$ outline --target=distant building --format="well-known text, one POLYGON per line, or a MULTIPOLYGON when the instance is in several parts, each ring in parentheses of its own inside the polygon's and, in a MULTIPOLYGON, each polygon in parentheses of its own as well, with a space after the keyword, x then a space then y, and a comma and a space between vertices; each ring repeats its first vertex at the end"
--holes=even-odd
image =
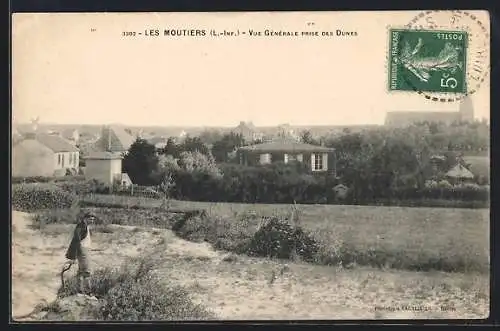
POLYGON ((93 144, 92 149, 93 152, 107 152, 122 153, 127 152, 132 144, 134 143, 135 139, 134 137, 125 131, 125 129, 118 126, 103 126, 101 133, 101 137, 93 144))
POLYGON ((458 163, 447 172, 446 171, 445 177, 450 183, 455 184, 462 182, 471 181, 474 179, 474 174, 461 164, 459 163, 458 163))
POLYGON ((454 112, 434 112, 430 111, 424 112, 414 111, 388 112, 385 121, 385 125, 402 127, 410 125, 416 122, 432 122, 450 124, 454 122, 463 121, 473 122, 474 118, 474 112, 471 99, 467 97, 462 100, 459 106, 459 110, 454 112))
POLYGON ((80 136, 79 131, 76 129, 65 129, 61 134, 61 136, 65 139, 71 142, 72 144, 77 145, 79 144, 79 140, 80 136))
POLYGON ((240 147, 237 152, 240 164, 251 166, 268 164, 274 162, 281 162, 288 163, 292 161, 302 162, 310 166, 311 171, 316 172, 336 172, 336 163, 334 149, 302 143, 296 141, 285 139, 277 139, 272 142, 252 145, 240 147))
POLYGON ((237 134, 241 134, 245 141, 247 142, 251 142, 262 139, 263 134, 256 129, 255 125, 251 122, 247 122, 241 121, 237 127, 231 130, 233 133, 237 134))
POLYGON ((57 176, 65 176, 68 172, 75 175, 78 171, 79 163, 79 150, 72 143, 57 135, 51 135, 44 133, 29 132, 25 136, 13 144, 12 151, 12 176, 21 177, 44 176, 48 177, 57 176))
POLYGON ((85 158, 86 165, 85 170, 85 176, 86 180, 96 180, 111 188, 114 184, 118 184, 122 186, 128 186, 132 184, 127 174, 122 173, 122 156, 116 153, 110 152, 94 152, 85 158))
POLYGON ((475 121, 474 120, 474 110, 471 98, 469 97, 465 97, 461 102, 459 106, 459 111, 461 118, 462 121, 471 122, 475 121))
POLYGON ((300 140, 300 135, 288 124, 282 124, 278 126, 277 131, 278 129, 277 135, 279 138, 290 139, 298 141, 300 140))

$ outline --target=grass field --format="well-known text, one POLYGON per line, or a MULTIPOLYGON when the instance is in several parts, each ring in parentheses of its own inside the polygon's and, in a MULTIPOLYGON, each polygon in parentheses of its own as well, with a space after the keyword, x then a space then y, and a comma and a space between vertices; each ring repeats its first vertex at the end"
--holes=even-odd
MULTIPOLYGON (((446 271, 479 271, 485 273, 489 273, 489 239, 490 222, 488 209, 468 209, 389 207, 327 205, 297 205, 301 226, 313 233, 315 237, 335 251, 341 250, 347 262, 357 261, 362 264, 399 267, 405 269, 436 269, 446 271), (368 260, 375 263, 364 263, 363 260, 368 260)), ((293 211, 290 205, 243 204, 233 203, 213 203, 182 201, 171 201, 171 208, 178 210, 205 209, 212 218, 223 218, 238 227, 238 231, 253 233, 258 225, 261 216, 288 215, 293 211)), ((96 195, 93 199, 94 203, 119 206, 140 206, 147 211, 115 209, 96 208, 97 212, 105 212, 107 218, 116 219, 110 223, 131 224, 139 220, 156 219, 156 227, 162 222, 157 218, 163 213, 146 210, 159 206, 161 201, 152 199, 117 196, 96 195)))

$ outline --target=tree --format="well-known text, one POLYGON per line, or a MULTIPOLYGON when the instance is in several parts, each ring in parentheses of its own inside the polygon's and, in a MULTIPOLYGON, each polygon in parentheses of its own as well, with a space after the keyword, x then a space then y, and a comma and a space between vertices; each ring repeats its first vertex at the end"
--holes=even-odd
POLYGON ((140 138, 137 138, 135 142, 131 145, 127 154, 125 155, 122 163, 123 171, 127 173, 134 184, 145 185, 150 185, 154 183, 152 176, 157 169, 158 162, 158 158, 155 150, 155 146, 140 138))
POLYGON ((244 145, 245 141, 242 135, 231 132, 231 133, 226 134, 219 140, 214 143, 212 149, 212 153, 216 161, 220 163, 225 163, 230 161, 230 154, 236 149, 244 145))
POLYGON ((179 152, 198 152, 205 155, 211 154, 207 146, 203 143, 199 137, 189 137, 189 135, 179 147, 179 152))
POLYGON ((311 144, 315 145, 318 144, 313 137, 310 131, 308 130, 306 130, 302 132, 300 138, 301 142, 307 144, 311 144))
POLYGON ((221 139, 223 135, 218 131, 216 130, 207 130, 209 129, 205 130, 199 134, 199 137, 202 142, 207 145, 212 145, 214 144, 221 139))
POLYGON ((166 155, 170 155, 175 158, 177 158, 179 157, 180 149, 178 145, 175 142, 174 138, 170 137, 170 139, 169 137, 165 146, 160 152, 160 154, 166 155))
POLYGON ((199 152, 182 152, 178 163, 181 169, 187 172, 191 173, 196 172, 210 175, 216 177, 222 176, 222 172, 217 166, 215 160, 211 154, 209 153, 205 155, 199 152))

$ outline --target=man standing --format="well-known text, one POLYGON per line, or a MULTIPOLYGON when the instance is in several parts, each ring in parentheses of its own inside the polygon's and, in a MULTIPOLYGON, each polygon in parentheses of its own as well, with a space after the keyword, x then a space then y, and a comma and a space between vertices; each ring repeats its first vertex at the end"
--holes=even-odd
POLYGON ((73 237, 69 247, 66 253, 66 258, 72 261, 78 260, 78 272, 79 292, 83 294, 90 294, 90 285, 89 281, 91 269, 90 266, 90 259, 89 252, 91 244, 89 225, 93 224, 96 218, 94 214, 90 213, 85 213, 80 219, 74 231, 73 237))

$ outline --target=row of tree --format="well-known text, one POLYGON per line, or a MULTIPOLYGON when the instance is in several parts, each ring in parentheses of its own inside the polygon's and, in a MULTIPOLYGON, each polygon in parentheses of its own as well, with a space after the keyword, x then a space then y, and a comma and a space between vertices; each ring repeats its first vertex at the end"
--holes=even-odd
MULTIPOLYGON (((303 168, 300 174, 295 173, 291 176, 284 175, 288 168, 272 168, 252 169, 240 166, 231 168, 227 164, 234 161, 234 152, 237 148, 246 144, 241 135, 231 133, 218 136, 216 140, 212 141, 211 148, 199 137, 188 137, 181 143, 176 143, 174 139, 169 139, 165 147, 158 151, 145 140, 139 139, 133 144, 123 161, 124 171, 128 173, 134 183, 142 185, 158 185, 173 173, 176 183, 177 196, 192 199, 203 191, 210 195, 221 194, 227 189, 238 193, 234 196, 228 196, 229 200, 240 198, 246 200, 252 199, 241 197, 250 194, 256 199, 272 200, 269 195, 271 191, 282 192, 277 187, 296 192, 287 197, 285 195, 275 198, 280 201, 311 191, 313 187, 321 187, 318 192, 327 190, 321 183, 333 184, 340 182, 350 188, 353 201, 362 201, 384 198, 394 199, 405 190, 423 191, 426 181, 439 177, 432 163, 432 156, 437 153, 445 154, 445 167, 449 168, 460 161, 454 148, 445 148, 446 143, 436 145, 437 137, 447 137, 444 142, 456 136, 457 140, 480 149, 488 146, 480 136, 484 131, 484 125, 480 123, 447 126, 424 123, 400 129, 379 128, 353 133, 347 131, 337 136, 314 138, 309 131, 302 134, 302 141, 311 144, 322 144, 336 149, 337 174, 340 179, 329 179, 314 177, 303 168), (209 184, 219 188, 217 192, 200 187, 205 187, 209 184), (300 183, 295 180, 293 176, 300 178, 300 183), (264 193, 254 190, 265 189, 264 193), (280 184, 270 184, 273 181, 280 184)), ((317 196, 310 199, 302 197, 306 200, 315 200, 317 196)), ((489 179, 483 179, 483 185, 489 179)))

